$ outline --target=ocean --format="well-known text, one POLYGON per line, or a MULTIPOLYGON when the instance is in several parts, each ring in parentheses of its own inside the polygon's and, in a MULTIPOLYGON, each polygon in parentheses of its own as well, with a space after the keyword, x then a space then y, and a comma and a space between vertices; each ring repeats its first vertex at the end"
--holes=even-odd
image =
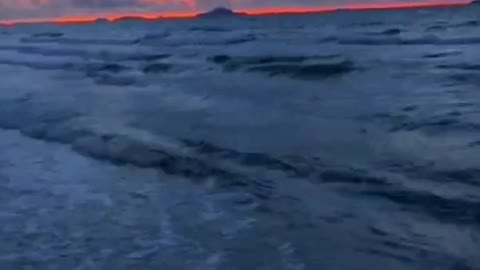
POLYGON ((480 8, 470 7, 376 11, 342 11, 320 14, 223 17, 150 21, 130 20, 84 24, 27 24, 0 28, 0 269, 5 270, 123 269, 228 270, 307 270, 406 269, 468 270, 480 269, 480 8))

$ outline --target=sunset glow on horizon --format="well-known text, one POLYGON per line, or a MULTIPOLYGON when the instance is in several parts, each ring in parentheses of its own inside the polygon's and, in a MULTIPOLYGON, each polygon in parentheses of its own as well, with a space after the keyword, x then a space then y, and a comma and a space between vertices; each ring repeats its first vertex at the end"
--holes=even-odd
MULTIPOLYGON (((276 6, 256 6, 252 4, 254 0, 228 0, 226 5, 214 5, 210 8, 203 8, 202 0, 120 0, 121 3, 129 2, 133 5, 120 8, 116 6, 117 0, 85 0, 81 8, 74 6, 65 5, 65 3, 75 3, 79 1, 73 0, 29 0, 16 1, 12 0, 0 0, 0 10, 10 9, 14 12, 5 17, 0 11, 0 24, 11 25, 18 23, 35 23, 42 22, 65 23, 88 23, 101 18, 110 21, 114 21, 126 17, 136 17, 147 20, 162 18, 190 18, 217 6, 230 6, 233 10, 251 15, 277 14, 288 13, 313 13, 330 12, 340 10, 398 9, 463 5, 469 4, 470 1, 461 0, 455 1, 417 1, 413 2, 389 1, 385 0, 372 2, 367 0, 361 3, 354 3, 350 0, 339 1, 335 4, 320 6, 307 5, 309 0, 304 0, 304 5, 287 5, 288 0, 284 0, 282 5, 276 6), (244 6, 237 3, 249 2, 254 7, 244 6), (137 7, 134 3, 139 3, 142 8, 137 7), (145 7, 151 7, 152 11, 148 11, 145 7), (157 9, 164 6, 164 11, 157 9), (33 15, 26 17, 24 13, 33 15), (175 5, 174 11, 170 5, 175 5), (234 2, 236 7, 231 7, 234 2), (62 1, 63 5, 57 4, 62 1), (14 11, 18 13, 16 17, 14 11)), ((217 3, 223 1, 208 1, 217 3)))

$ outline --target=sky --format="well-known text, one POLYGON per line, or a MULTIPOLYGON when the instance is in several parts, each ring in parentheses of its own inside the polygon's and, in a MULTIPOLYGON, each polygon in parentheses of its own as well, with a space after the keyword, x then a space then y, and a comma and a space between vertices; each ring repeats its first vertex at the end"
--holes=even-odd
POLYGON ((32 21, 46 19, 76 19, 98 17, 104 17, 111 18, 130 15, 143 15, 152 17, 157 15, 174 16, 186 16, 221 6, 233 9, 254 13, 296 10, 320 10, 324 8, 339 7, 360 7, 397 6, 425 4, 446 3, 452 3, 465 2, 465 0, 354 0, 0 0, 0 21, 32 21))

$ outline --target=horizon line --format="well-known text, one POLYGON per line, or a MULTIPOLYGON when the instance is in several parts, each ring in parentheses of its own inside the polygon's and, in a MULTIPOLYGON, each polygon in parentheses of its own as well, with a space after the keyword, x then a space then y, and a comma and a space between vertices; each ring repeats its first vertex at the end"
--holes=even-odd
MULTIPOLYGON (((341 11, 356 11, 379 10, 411 9, 449 7, 470 5, 473 2, 469 0, 461 0, 456 2, 448 2, 444 1, 432 2, 427 1, 412 3, 395 2, 383 4, 359 4, 339 6, 331 6, 311 8, 301 6, 297 7, 293 6, 289 7, 273 7, 250 9, 243 9, 233 10, 234 12, 243 14, 247 16, 277 15, 300 14, 304 14, 325 13, 341 11)), ((194 18, 208 11, 186 11, 184 12, 171 12, 139 13, 104 13, 97 16, 76 16, 54 17, 28 19, 8 20, 0 20, 0 26, 13 26, 19 24, 38 24, 42 23, 63 24, 73 24, 92 23, 101 20, 106 20, 109 22, 115 22, 125 18, 132 18, 149 21, 154 20, 169 19, 194 18)))

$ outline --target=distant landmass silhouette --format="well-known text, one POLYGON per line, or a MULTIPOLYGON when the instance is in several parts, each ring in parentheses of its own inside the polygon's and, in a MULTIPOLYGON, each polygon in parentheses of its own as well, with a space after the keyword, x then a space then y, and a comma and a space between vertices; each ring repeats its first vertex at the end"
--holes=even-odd
POLYGON ((107 23, 110 21, 108 19, 104 18, 98 18, 93 22, 98 23, 107 23))
POLYGON ((148 18, 141 16, 124 16, 122 17, 116 18, 112 20, 113 22, 126 21, 152 21, 164 19, 160 16, 153 18, 148 18))
POLYGON ((206 13, 201 13, 196 16, 199 17, 214 17, 233 16, 246 15, 246 13, 238 12, 233 11, 233 10, 222 7, 218 7, 206 13))
POLYGON ((469 3, 472 5, 480 5, 480 0, 475 0, 469 3))

